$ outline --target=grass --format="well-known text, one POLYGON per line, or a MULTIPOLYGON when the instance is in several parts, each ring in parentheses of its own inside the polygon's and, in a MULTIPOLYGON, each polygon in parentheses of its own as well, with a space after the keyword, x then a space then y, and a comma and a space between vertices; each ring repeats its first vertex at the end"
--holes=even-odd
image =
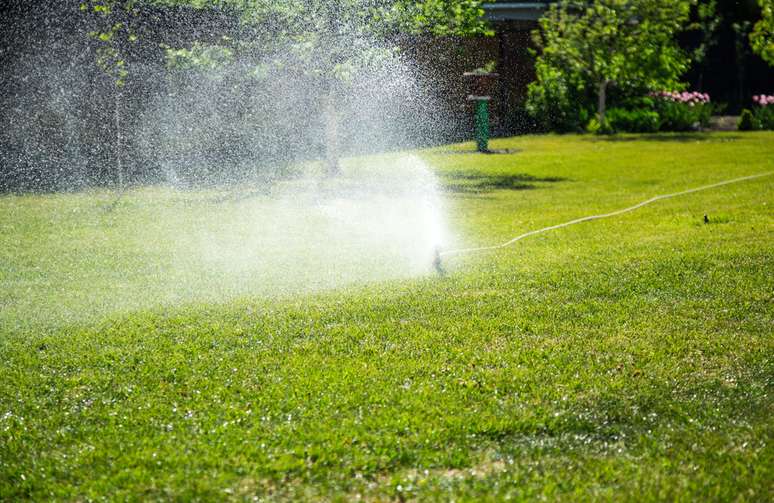
MULTIPOLYGON (((582 224, 533 237, 505 250, 447 260, 448 275, 393 279, 388 273, 364 284, 352 281, 304 287, 277 274, 282 289, 236 288, 233 292, 209 291, 213 277, 170 268, 164 220, 181 211, 161 189, 136 189, 114 213, 103 212, 107 192, 0 197, 0 500, 38 499, 321 500, 477 500, 527 499, 594 500, 765 501, 774 498, 774 336, 774 176, 663 201, 621 217, 582 224), (155 237, 137 243, 138 228, 155 237), (186 287, 169 286, 170 276, 186 287)), ((443 201, 460 244, 493 245, 527 230, 628 206, 648 197, 774 169, 774 134, 717 133, 664 136, 544 136, 496 140, 493 147, 514 153, 488 156, 437 149, 420 153, 449 190, 443 201)), ((189 201, 212 199, 208 193, 179 195, 195 215, 175 226, 197 225, 196 213, 216 211, 189 201)))

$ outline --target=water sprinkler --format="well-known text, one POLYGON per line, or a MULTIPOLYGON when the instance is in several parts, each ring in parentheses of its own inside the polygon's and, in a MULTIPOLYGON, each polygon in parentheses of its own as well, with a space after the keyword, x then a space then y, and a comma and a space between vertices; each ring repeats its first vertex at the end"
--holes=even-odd
POLYGON ((471 101, 475 103, 474 109, 475 117, 475 134, 477 146, 477 150, 482 153, 489 153, 488 144, 490 135, 489 122, 489 103, 492 99, 491 94, 492 88, 499 74, 480 70, 463 73, 464 77, 470 80, 470 93, 467 98, 467 101, 471 101))
POLYGON ((441 258, 441 253, 440 248, 435 248, 434 253, 433 266, 437 274, 441 276, 445 276, 445 271, 443 268, 441 258))

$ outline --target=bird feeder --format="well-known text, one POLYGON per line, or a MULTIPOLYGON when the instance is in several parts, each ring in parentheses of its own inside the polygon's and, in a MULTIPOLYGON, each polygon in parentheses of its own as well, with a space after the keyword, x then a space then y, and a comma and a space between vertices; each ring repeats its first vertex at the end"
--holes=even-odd
POLYGON ((469 81, 469 94, 467 98, 468 101, 474 102, 475 124, 475 134, 478 151, 484 153, 489 152, 488 143, 490 134, 489 125, 489 104, 499 73, 475 71, 462 74, 469 81))

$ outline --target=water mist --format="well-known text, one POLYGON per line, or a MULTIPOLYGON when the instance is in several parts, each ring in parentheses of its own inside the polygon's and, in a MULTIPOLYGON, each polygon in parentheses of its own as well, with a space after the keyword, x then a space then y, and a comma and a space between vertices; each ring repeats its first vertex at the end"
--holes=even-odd
MULTIPOLYGON (((344 26, 331 33, 316 27, 309 37, 269 44, 261 37, 229 45, 228 38, 192 43, 178 49, 166 48, 161 59, 151 51, 137 52, 117 108, 111 82, 100 77, 88 52, 65 50, 58 35, 28 43, 7 68, 13 92, 4 96, 4 158, 9 170, 2 186, 73 192, 56 197, 59 204, 40 208, 41 239, 51 258, 33 257, 28 269, 13 271, 8 281, 26 281, 26 275, 39 270, 46 281, 31 283, 27 294, 9 299, 10 312, 36 311, 69 320, 93 314, 197 301, 219 301, 241 296, 278 296, 430 274, 439 248, 450 244, 439 187, 432 171, 418 155, 397 153, 402 148, 431 141, 434 133, 448 126, 414 66, 392 46, 344 26), (39 305, 51 290, 61 293, 56 305, 39 305), (121 153, 111 151, 119 134, 121 153), (120 159, 121 173, 115 176, 116 159, 120 159), (118 109, 121 122, 111 120, 118 109)), ((75 43, 86 34, 75 31, 65 39, 75 43)))

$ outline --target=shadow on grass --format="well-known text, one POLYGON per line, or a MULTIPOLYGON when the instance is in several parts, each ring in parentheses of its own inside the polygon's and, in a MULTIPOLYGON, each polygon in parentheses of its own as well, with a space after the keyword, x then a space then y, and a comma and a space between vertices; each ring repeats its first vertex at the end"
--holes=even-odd
POLYGON ((439 154, 452 155, 456 154, 479 155, 511 154, 521 153, 524 150, 520 148, 492 149, 484 152, 479 151, 474 148, 470 149, 447 149, 439 150, 433 153, 439 154))
POLYGON ((499 190, 529 190, 539 188, 537 183, 544 182, 554 183, 566 180, 560 177, 537 177, 527 174, 517 174, 499 175, 474 172, 452 172, 440 174, 442 188, 447 192, 459 194, 479 194, 499 190))
POLYGON ((591 135, 584 137, 586 141, 599 142, 633 142, 637 141, 656 142, 676 142, 680 143, 703 142, 724 142, 733 141, 741 139, 740 135, 725 134, 721 136, 715 135, 708 132, 686 132, 684 133, 659 133, 628 135, 591 135))

